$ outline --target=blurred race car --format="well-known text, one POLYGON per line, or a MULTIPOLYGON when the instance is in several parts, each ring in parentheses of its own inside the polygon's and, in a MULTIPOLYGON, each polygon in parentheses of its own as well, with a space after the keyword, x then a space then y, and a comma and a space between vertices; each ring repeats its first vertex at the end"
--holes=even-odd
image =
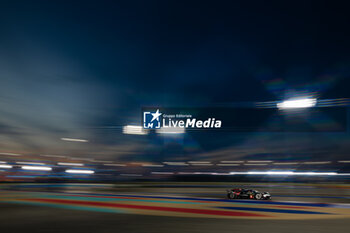
POLYGON ((236 189, 228 189, 227 192, 227 197, 230 199, 247 199, 266 200, 270 200, 271 198, 271 197, 270 193, 266 192, 262 192, 255 190, 247 189, 243 189, 240 188, 236 189))

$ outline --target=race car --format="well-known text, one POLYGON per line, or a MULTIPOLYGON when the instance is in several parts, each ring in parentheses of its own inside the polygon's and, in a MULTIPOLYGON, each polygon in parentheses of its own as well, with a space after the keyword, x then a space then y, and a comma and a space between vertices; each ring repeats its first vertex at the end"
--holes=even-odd
POLYGON ((228 189, 227 192, 227 197, 230 199, 247 199, 266 200, 270 200, 271 198, 271 197, 270 193, 266 192, 260 192, 256 190, 246 189, 239 188, 237 189, 228 189))

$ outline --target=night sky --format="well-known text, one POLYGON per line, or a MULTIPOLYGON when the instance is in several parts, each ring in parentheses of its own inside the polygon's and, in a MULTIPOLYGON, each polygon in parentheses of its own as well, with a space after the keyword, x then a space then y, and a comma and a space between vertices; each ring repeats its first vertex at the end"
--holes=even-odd
POLYGON ((315 133, 311 134, 207 132, 200 135, 190 134, 175 138, 168 138, 155 135, 139 136, 121 134, 121 127, 128 124, 139 124, 141 106, 164 106, 229 105, 233 103, 275 101, 303 93, 314 93, 320 99, 350 98, 350 39, 348 6, 337 3, 294 1, 105 1, 0 1, 0 151, 26 154, 60 154, 126 161, 156 161, 192 159, 234 159, 238 158, 297 159, 327 158, 330 154, 340 159, 346 158, 349 147, 349 133, 315 133), (61 141, 61 137, 84 138, 90 143, 72 143, 61 141))

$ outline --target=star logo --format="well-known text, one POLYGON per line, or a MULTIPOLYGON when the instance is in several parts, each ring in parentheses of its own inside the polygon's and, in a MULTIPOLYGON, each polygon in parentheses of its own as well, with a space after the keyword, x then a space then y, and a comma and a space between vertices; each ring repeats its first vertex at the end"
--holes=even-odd
POLYGON ((159 113, 159 109, 156 109, 158 110, 154 113, 151 113, 151 114, 153 117, 151 121, 152 122, 155 120, 159 121, 159 116, 163 115, 161 114, 163 113, 159 113))
POLYGON ((158 109, 154 112, 144 111, 143 114, 143 128, 148 129, 157 129, 161 128, 161 117, 162 113, 159 112, 159 109, 158 109))

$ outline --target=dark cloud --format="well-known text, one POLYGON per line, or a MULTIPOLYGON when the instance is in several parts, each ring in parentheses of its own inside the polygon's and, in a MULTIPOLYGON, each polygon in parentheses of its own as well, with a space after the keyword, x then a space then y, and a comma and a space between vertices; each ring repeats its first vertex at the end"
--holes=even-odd
MULTIPOLYGON (((186 136, 183 141, 170 141, 150 136, 131 137, 121 134, 121 126, 128 124, 138 124, 142 105, 168 105, 229 104, 239 101, 271 101, 283 98, 291 93, 314 92, 321 98, 338 98, 349 97, 348 65, 350 52, 347 7, 320 2, 316 4, 291 2, 260 2, 250 3, 226 1, 221 2, 137 1, 126 2, 104 1, 75 1, 71 2, 53 1, 8 1, 0 7, 0 135, 2 150, 29 153, 60 153, 120 159, 161 160, 168 156, 183 158, 221 151, 231 155, 241 145, 250 144, 245 155, 274 151, 281 153, 288 148, 274 148, 280 138, 255 135, 254 138, 262 137, 263 143, 249 144, 253 135, 217 134, 214 141, 210 134, 201 138, 186 136), (88 144, 73 144, 60 141, 60 137, 76 137, 90 139, 88 144)), ((316 155, 308 146, 318 144, 316 138, 302 137, 305 143, 299 144, 299 139, 291 136, 289 149, 296 143, 300 146, 299 154, 304 150, 316 155)), ((340 141, 346 145, 349 134, 343 134, 340 141)), ((334 150, 333 143, 321 151, 334 150)), ((330 143, 327 137, 319 140, 330 143)))

